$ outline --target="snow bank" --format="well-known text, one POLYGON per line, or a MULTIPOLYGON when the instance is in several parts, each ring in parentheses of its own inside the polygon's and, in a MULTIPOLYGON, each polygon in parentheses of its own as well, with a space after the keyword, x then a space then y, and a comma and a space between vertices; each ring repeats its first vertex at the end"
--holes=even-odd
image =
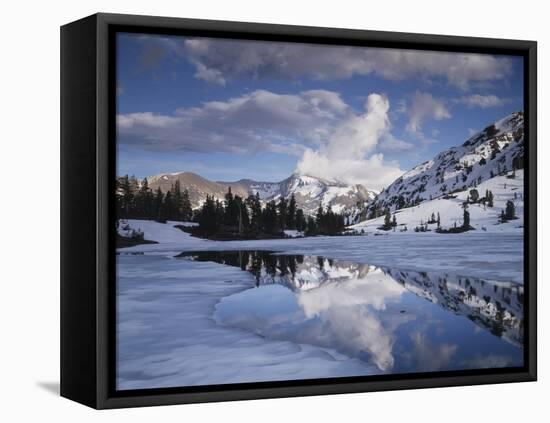
POLYGON ((142 220, 128 219, 126 221, 130 228, 144 233, 144 237, 146 240, 155 241, 166 246, 179 245, 184 244, 186 245, 201 248, 199 247, 205 243, 205 240, 193 237, 188 233, 181 230, 175 227, 177 225, 182 225, 188 227, 196 226, 196 223, 190 222, 167 221, 167 223, 163 223, 147 220, 142 220))

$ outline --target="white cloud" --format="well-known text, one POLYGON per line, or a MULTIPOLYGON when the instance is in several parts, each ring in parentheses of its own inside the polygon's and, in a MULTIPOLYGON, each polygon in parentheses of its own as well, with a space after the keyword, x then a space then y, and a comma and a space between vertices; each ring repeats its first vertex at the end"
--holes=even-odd
POLYGON ((368 95, 364 113, 357 114, 334 92, 322 90, 313 90, 292 94, 276 94, 262 89, 225 101, 209 101, 198 107, 182 108, 169 115, 157 114, 149 112, 122 114, 116 117, 120 144, 147 150, 166 152, 189 151, 210 153, 225 152, 236 154, 252 154, 264 151, 283 153, 300 157, 297 169, 300 173, 350 183, 362 183, 372 189, 381 189, 403 173, 396 162, 387 162, 379 151, 405 151, 413 146, 392 136, 388 115, 390 102, 384 95, 374 94, 368 95))
POLYGON ((208 82, 224 85, 231 79, 240 77, 257 78, 268 76, 287 79, 306 77, 323 80, 349 78, 355 75, 376 75, 387 80, 401 80, 415 78, 429 81, 435 78, 443 78, 448 84, 463 90, 469 89, 472 83, 484 83, 506 79, 512 72, 512 63, 510 58, 481 54, 458 53, 380 48, 341 46, 204 38, 190 38, 157 36, 140 36, 143 47, 141 66, 148 69, 169 58, 188 61, 195 66, 195 77, 208 82))
POLYGON ((302 174, 321 177, 349 183, 361 183, 372 189, 380 189, 389 184, 403 173, 396 162, 386 162, 382 153, 370 155, 383 137, 391 139, 390 124, 388 117, 389 101, 385 96, 377 94, 370 94, 365 105, 366 113, 359 115, 352 115, 342 121, 329 138, 326 143, 316 150, 309 148, 305 150, 303 155, 297 166, 297 171, 302 174))
POLYGON ((442 100, 434 98, 430 93, 416 91, 412 97, 411 103, 407 111, 409 117, 409 121, 406 127, 407 130, 412 133, 422 135, 422 125, 427 119, 438 120, 447 119, 451 117, 450 111, 447 108, 442 100))
POLYGON ((312 90, 294 94, 276 94, 262 89, 224 101, 209 101, 198 107, 182 108, 169 115, 157 114, 148 112, 123 114, 116 116, 120 143, 158 151, 181 151, 252 153, 259 151, 283 152, 300 156, 307 145, 315 146, 326 140, 340 121, 349 114, 348 107, 335 92, 320 90, 312 90))
POLYGON ((179 54, 185 57, 195 65, 197 78, 223 85, 229 78, 270 76, 290 79, 305 76, 323 80, 347 78, 357 75, 368 75, 373 74, 389 80, 444 78, 449 84, 464 90, 469 88, 471 83, 492 81, 505 79, 512 71, 511 59, 489 55, 412 50, 339 46, 329 46, 251 41, 200 39, 186 39, 179 54))
POLYGON ((507 104, 511 100, 507 99, 500 98, 494 95, 486 95, 472 94, 474 95, 463 96, 459 98, 454 100, 457 103, 462 104, 470 108, 480 108, 484 109, 494 107, 498 107, 507 104))

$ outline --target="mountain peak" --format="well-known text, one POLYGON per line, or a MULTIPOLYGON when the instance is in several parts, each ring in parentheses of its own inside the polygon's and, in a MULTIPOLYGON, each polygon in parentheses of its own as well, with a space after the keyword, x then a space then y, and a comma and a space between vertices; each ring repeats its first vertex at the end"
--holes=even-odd
POLYGON ((524 153, 523 138, 524 116, 523 112, 515 112, 488 126, 483 130, 473 135, 460 146, 450 148, 437 154, 434 158, 416 166, 404 174, 381 192, 369 207, 372 212, 378 212, 387 207, 391 210, 395 210, 416 205, 424 201, 450 195, 455 192, 471 189, 486 180, 505 173, 515 168, 523 168, 524 153))

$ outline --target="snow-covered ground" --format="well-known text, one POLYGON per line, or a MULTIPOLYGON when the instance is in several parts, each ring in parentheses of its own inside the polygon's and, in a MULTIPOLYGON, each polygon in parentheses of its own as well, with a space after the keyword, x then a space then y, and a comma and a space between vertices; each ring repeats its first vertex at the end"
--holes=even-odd
MULTIPOLYGON (((470 214, 471 225, 477 230, 491 232, 502 232, 522 235, 524 221, 523 217, 524 209, 523 193, 524 179, 523 170, 517 170, 515 179, 511 179, 506 176, 498 176, 485 181, 478 185, 477 189, 481 197, 485 196, 486 189, 492 191, 494 198, 494 207, 487 207, 482 204, 470 204, 468 210, 470 214), (499 223, 499 214, 505 209, 507 200, 513 201, 518 219, 509 221, 505 223, 499 223)), ((466 200, 469 194, 469 190, 456 193, 456 198, 448 199, 440 198, 423 202, 416 206, 399 210, 395 213, 397 222, 396 232, 403 230, 406 225, 408 231, 413 231, 415 227, 426 223, 431 217, 432 213, 440 214, 441 228, 451 228, 455 224, 461 227, 463 220, 463 209, 462 205, 466 200)), ((368 233, 386 233, 393 235, 393 231, 385 231, 377 229, 383 225, 384 216, 378 218, 364 221, 350 227, 350 230, 368 233)), ((429 229, 435 231, 437 224, 428 224, 429 229)), ((441 236, 432 232, 436 236, 441 236)))

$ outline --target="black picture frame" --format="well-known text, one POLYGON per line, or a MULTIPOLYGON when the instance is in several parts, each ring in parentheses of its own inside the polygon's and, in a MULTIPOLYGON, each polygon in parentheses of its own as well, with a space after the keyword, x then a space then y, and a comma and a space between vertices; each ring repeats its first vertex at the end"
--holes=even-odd
POLYGON ((537 377, 537 265, 536 133, 537 127, 537 46, 535 41, 525 41, 296 26, 110 14, 99 13, 68 24, 61 28, 61 395, 96 409, 345 393, 513 382, 535 381, 537 377), (110 231, 114 217, 115 122, 116 102, 114 34, 118 31, 163 34, 199 35, 213 37, 381 47, 393 47, 440 51, 505 54, 518 55, 524 57, 524 82, 526 170, 524 259, 525 289, 525 359, 523 368, 495 369, 402 375, 394 375, 192 387, 118 391, 114 389, 114 348, 115 252, 114 231, 110 231))

